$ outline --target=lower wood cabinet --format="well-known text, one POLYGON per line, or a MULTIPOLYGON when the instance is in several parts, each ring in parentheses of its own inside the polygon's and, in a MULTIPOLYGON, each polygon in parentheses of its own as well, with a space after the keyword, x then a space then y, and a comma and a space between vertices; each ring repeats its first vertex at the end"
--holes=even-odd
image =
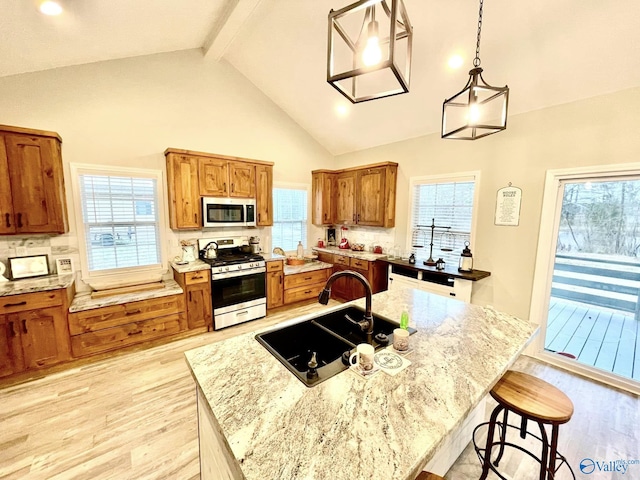
POLYGON ((71 359, 70 342, 66 316, 69 300, 73 295, 73 286, 65 289, 1 297, 0 303, 0 377, 12 375, 26 370, 37 369, 60 363, 71 359))
POLYGON ((270 309, 282 306, 284 303, 284 267, 282 259, 277 261, 270 261, 266 263, 266 285, 267 309, 270 309))
MULTIPOLYGON (((366 278, 370 285, 374 294, 388 289, 388 274, 386 265, 380 262, 364 260, 360 258, 322 252, 318 252, 318 260, 333 264, 333 272, 349 270, 362 274, 366 278)), ((355 299, 364 297, 366 293, 366 289, 360 281, 350 276, 345 276, 334 281, 331 288, 332 294, 332 298, 350 301, 355 299)))
POLYGON ((284 304, 294 303, 299 301, 317 298, 324 287, 327 279, 332 273, 331 269, 326 269, 311 271, 311 272, 288 275, 284 276, 284 304))
POLYGON ((185 310, 184 294, 167 296, 70 313, 68 317, 71 340, 71 346, 74 357, 82 357, 117 349, 142 342, 176 334, 188 329, 187 316, 185 310))
POLYGON ((174 271, 174 278, 178 284, 182 287, 185 292, 185 296, 188 328, 193 329, 202 327, 206 327, 209 332, 213 329, 212 298, 211 295, 211 269, 192 272, 180 273, 174 271))

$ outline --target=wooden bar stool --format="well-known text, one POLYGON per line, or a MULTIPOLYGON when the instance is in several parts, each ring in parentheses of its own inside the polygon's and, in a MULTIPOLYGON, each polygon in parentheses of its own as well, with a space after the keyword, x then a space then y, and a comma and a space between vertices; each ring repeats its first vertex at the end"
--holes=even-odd
POLYGON ((565 463, 575 480, 575 474, 566 460, 557 450, 559 425, 566 423, 571 419, 574 410, 572 401, 561 391, 549 383, 527 374, 515 371, 507 371, 490 392, 491 396, 499 403, 493 411, 489 421, 477 426, 473 434, 473 441, 476 452, 484 467, 480 480, 486 479, 490 469, 502 479, 507 480, 497 470, 506 446, 515 448, 525 453, 540 463, 540 480, 554 479, 557 471, 565 463), (529 435, 540 440, 543 445, 540 458, 521 446, 507 441, 506 436, 508 428, 518 429, 523 440, 529 435), (479 448, 475 439, 476 432, 484 425, 488 425, 488 433, 485 449, 479 448), (513 412, 521 417, 521 422, 519 427, 508 424, 508 412, 513 412), (540 429, 540 437, 527 431, 527 424, 529 420, 536 422, 540 429), (494 446, 499 446, 499 453, 492 464, 491 453, 494 446), (495 426, 499 427, 500 433, 498 441, 494 441, 495 426), (551 425, 551 438, 548 437, 545 425, 551 425), (498 421, 498 415, 503 412, 502 422, 498 421), (560 463, 556 466, 558 459, 560 463))
POLYGON ((423 471, 422 471, 415 480, 445 480, 444 478, 438 475, 429 472, 423 471))

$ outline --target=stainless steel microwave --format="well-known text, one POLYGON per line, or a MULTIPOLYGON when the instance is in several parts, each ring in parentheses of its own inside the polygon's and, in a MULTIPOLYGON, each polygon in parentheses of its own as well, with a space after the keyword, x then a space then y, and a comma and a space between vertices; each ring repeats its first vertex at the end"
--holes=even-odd
POLYGON ((217 227, 251 227, 256 226, 256 203, 255 199, 242 199, 218 197, 202 197, 202 215, 204 228, 217 227))

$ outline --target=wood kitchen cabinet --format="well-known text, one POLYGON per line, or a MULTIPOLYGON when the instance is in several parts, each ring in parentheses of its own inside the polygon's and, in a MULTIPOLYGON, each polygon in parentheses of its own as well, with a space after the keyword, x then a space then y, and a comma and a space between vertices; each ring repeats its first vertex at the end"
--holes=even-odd
POLYGON ((256 198, 257 226, 273 225, 273 202, 272 198, 273 170, 273 162, 268 162, 180 149, 168 148, 165 152, 167 163, 167 177, 169 200, 170 228, 177 230, 184 229, 202 229, 201 208, 202 197, 223 197, 256 198))
POLYGON ((69 288, 49 291, 14 295, 2 297, 0 305, 0 377, 14 374, 22 371, 41 368, 60 363, 71 359, 70 339, 67 323, 67 309, 74 290, 71 285, 69 288))
POLYGON ((0 234, 51 233, 68 233, 68 221, 61 152, 61 139, 57 133, 9 126, 0 126, 0 234))
POLYGON ((256 220, 257 226, 269 226, 273 225, 273 167, 270 165, 256 165, 256 204, 257 216, 256 220))
POLYGON ((312 174, 312 223, 315 225, 330 225, 336 222, 336 200, 333 194, 335 189, 336 175, 328 171, 314 171, 312 174))
POLYGON ((395 226, 395 209, 397 174, 397 163, 385 162, 365 166, 333 171, 335 180, 331 182, 330 189, 322 183, 319 174, 328 174, 321 170, 312 172, 312 180, 316 180, 316 188, 313 192, 313 223, 319 225, 330 223, 351 225, 352 224, 390 228, 395 226), (333 222, 325 222, 323 217, 325 200, 333 216, 333 222), (335 212, 330 203, 335 198, 335 212), (329 200, 324 199, 329 196, 329 200))
POLYGON ((277 261, 270 261, 266 263, 266 285, 267 305, 267 309, 270 309, 282 306, 284 303, 284 268, 282 259, 277 261))
MULTIPOLYGON (((374 294, 388 289, 388 285, 387 266, 381 262, 370 261, 344 255, 332 254, 324 252, 318 252, 318 260, 333 264, 333 273, 348 270, 354 271, 361 274, 366 278, 370 285, 374 294)), ((350 276, 341 277, 334 281, 331 288, 332 294, 332 298, 350 301, 365 296, 366 290, 360 281, 350 276)))
POLYGON ((189 329, 204 327, 210 332, 213 328, 212 300, 211 291, 211 270, 207 269, 193 272, 179 273, 174 270, 174 278, 178 284, 182 287, 185 293, 187 320, 187 324, 189 329))
POLYGON ((324 287, 328 278, 333 271, 328 268, 316 270, 310 272, 288 275, 284 276, 284 304, 289 304, 304 300, 316 299, 324 287))
POLYGON ((167 153, 166 159, 170 228, 175 230, 186 229, 202 229, 202 224, 200 199, 198 181, 198 158, 191 156, 175 153, 167 153))

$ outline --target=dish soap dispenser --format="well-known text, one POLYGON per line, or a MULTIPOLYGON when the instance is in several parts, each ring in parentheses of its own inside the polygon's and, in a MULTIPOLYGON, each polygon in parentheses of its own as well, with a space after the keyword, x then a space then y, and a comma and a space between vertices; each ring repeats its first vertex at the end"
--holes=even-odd
POLYGON ((302 259, 304 255, 304 248, 300 240, 297 246, 297 257, 298 259, 302 259))
POLYGON ((409 325, 409 315, 407 306, 405 305, 401 314, 400 325, 399 325, 401 329, 403 329, 407 330, 409 325))

